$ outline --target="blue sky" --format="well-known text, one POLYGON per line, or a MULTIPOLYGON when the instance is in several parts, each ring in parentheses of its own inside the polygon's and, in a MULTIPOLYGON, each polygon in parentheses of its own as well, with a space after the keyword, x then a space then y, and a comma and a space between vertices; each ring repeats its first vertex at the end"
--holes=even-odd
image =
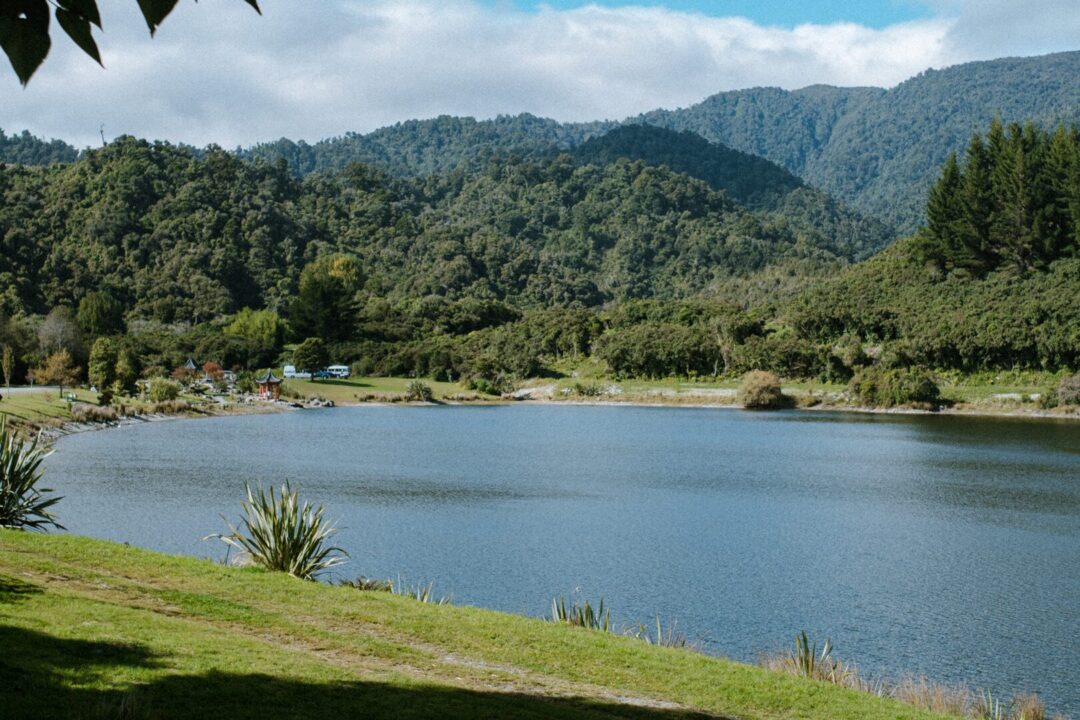
POLYGON ((542 5, 560 9, 570 9, 589 4, 597 4, 610 7, 629 6, 633 5, 663 7, 671 10, 696 12, 715 17, 742 16, 763 25, 789 27, 807 23, 826 24, 838 22, 852 22, 879 29, 895 23, 930 17, 931 13, 925 5, 914 0, 715 0, 708 1, 682 0, 640 0, 636 2, 621 0, 596 0, 592 3, 575 0, 549 0, 545 2, 530 0, 519 0, 515 4, 520 8, 534 9, 542 5))

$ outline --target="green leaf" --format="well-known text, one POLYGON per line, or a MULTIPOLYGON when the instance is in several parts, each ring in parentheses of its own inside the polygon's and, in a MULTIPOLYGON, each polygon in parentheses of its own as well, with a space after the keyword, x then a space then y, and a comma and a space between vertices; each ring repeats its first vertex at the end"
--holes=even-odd
POLYGON ((25 86, 30 78, 46 57, 51 46, 49 35, 49 10, 46 0, 5 0, 0 6, 0 47, 7 56, 21 83, 25 86))
POLYGON ((138 4, 152 35, 155 33, 157 28, 166 17, 170 14, 177 4, 178 0, 138 0, 138 4))
POLYGON ((58 23, 68 36, 88 55, 94 59, 99 65, 103 65, 97 45, 92 36, 90 22, 75 14, 58 7, 55 13, 58 23))
POLYGON ((79 18, 95 25, 100 29, 102 28, 101 18, 97 7, 96 0, 56 0, 59 7, 73 14, 79 18))

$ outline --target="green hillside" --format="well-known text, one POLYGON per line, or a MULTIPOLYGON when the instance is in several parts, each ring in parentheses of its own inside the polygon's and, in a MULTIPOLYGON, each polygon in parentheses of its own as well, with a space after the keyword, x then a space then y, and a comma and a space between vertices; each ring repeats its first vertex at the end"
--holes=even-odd
POLYGON ((170 322, 206 320, 247 307, 286 310, 305 266, 321 255, 337 252, 355 256, 358 267, 357 291, 392 301, 429 295, 503 300, 520 307, 591 306, 634 298, 676 298, 697 295, 724 281, 792 260, 823 266, 847 261, 883 243, 882 235, 857 224, 850 234, 799 231, 821 207, 795 207, 790 217, 779 211, 752 213, 697 179, 637 161, 618 160, 602 167, 580 164, 568 156, 535 160, 491 159, 479 171, 397 180, 358 165, 337 174, 315 174, 299 181, 280 164, 249 163, 217 149, 198 156, 186 149, 123 138, 69 165, 40 168, 9 166, 0 170, 0 213, 2 313, 45 313, 62 303, 75 307, 90 290, 110 292, 130 317, 170 322))
POLYGON ((624 637, 472 608, 431 605, 388 593, 329 586, 262 571, 231 569, 206 561, 167 556, 95 540, 0 530, 0 636, 5 651, 0 659, 0 705, 6 718, 100 717, 147 718, 317 718, 351 716, 370 718, 634 718, 638 720, 737 718, 748 720, 913 720, 937 716, 867 694, 624 637))

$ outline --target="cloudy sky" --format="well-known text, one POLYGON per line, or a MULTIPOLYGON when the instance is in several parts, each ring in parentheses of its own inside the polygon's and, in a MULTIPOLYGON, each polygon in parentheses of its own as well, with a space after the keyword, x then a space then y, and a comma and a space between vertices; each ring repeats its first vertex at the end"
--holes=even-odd
POLYGON ((562 120, 616 119, 659 107, 684 107, 719 91, 766 85, 793 89, 813 84, 892 86, 925 69, 974 60, 1080 49, 1080 4, 1075 0, 742 0, 642 2, 551 0, 261 0, 262 18, 239 0, 183 0, 151 41, 133 0, 100 0, 105 30, 97 35, 106 70, 79 52, 55 27, 52 53, 24 91, 5 62, 0 68, 0 128, 62 138, 81 146, 100 142, 99 128, 109 137, 126 133, 150 138, 233 147, 284 136, 312 141, 352 131, 364 132, 405 119, 448 114, 483 117, 529 112, 562 120))

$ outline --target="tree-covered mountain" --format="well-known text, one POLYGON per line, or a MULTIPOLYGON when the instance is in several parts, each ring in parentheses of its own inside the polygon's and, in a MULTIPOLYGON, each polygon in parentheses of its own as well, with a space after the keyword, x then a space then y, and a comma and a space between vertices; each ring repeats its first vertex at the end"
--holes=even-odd
POLYGON ((708 141, 689 131, 676 132, 648 125, 626 125, 589 139, 570 151, 579 162, 602 165, 624 158, 642 161, 650 165, 664 166, 704 181, 714 189, 723 191, 741 205, 770 214, 778 220, 789 223, 794 231, 815 245, 836 247, 846 256, 862 259, 883 248, 896 237, 884 224, 855 211, 820 191, 808 186, 796 176, 773 162, 708 141))
POLYGON ((74 162, 78 156, 78 151, 73 147, 59 140, 46 141, 32 135, 25 129, 21 134, 7 135, 0 129, 0 163, 5 163, 27 165, 47 165, 55 163, 67 163, 74 162))
MULTIPOLYGON (((925 195, 948 154, 963 150, 972 133, 984 129, 995 116, 1006 122, 1032 121, 1044 127, 1080 120, 1080 51, 1043 56, 969 63, 923 73, 891 89, 813 86, 794 91, 759 88, 720 93, 688 108, 653 111, 627 120, 623 124, 646 124, 695 133, 709 141, 773 161, 811 185, 907 234, 924 222, 925 195)), ((310 145, 283 140, 243 151, 250 157, 285 158, 298 173, 339 168, 353 161, 370 162, 397 176, 444 172, 490 155, 510 152, 535 158, 551 148, 566 150, 611 130, 617 123, 564 124, 527 115, 485 121, 448 117, 403 123, 364 135, 352 134, 310 145)))
POLYGON ((582 164, 567 154, 550 159, 490 158, 481 169, 415 178, 392 178, 367 166, 352 165, 339 173, 316 173, 299 180, 283 163, 249 162, 216 148, 197 154, 186 148, 122 138, 101 149, 89 150, 74 164, 45 167, 7 166, 0 170, 0 313, 44 313, 59 305, 75 306, 91 291, 107 291, 129 315, 168 322, 205 320, 249 307, 285 311, 300 287, 301 271, 320 256, 340 253, 356 259, 355 293, 393 301, 426 296, 491 298, 522 307, 594 306, 637 298, 675 299, 710 292, 730 280, 787 262, 828 268, 854 259, 857 248, 844 239, 800 232, 778 212, 751 212, 699 179, 639 161, 618 159, 600 166, 582 164))
POLYGON ((984 130, 995 116, 1006 122, 1032 121, 1044 127, 1080 120, 1080 51, 1027 58, 1014 58, 964 64, 941 70, 929 70, 891 89, 811 87, 792 92, 767 88, 721 93, 687 109, 650 112, 634 120, 697 133, 709 140, 773 160, 814 185, 908 233, 924 221, 925 195, 948 154, 963 151, 973 132, 984 130))
POLYGON ((294 172, 302 176, 318 171, 337 171, 357 162, 376 166, 394 177, 404 177, 446 173, 464 167, 475 167, 490 156, 542 157, 566 150, 615 126, 609 122, 566 124, 528 114, 515 116, 500 116, 492 120, 479 121, 472 118, 444 116, 428 120, 409 120, 367 134, 351 133, 311 144, 284 138, 240 151, 244 157, 273 161, 284 158, 294 172))

